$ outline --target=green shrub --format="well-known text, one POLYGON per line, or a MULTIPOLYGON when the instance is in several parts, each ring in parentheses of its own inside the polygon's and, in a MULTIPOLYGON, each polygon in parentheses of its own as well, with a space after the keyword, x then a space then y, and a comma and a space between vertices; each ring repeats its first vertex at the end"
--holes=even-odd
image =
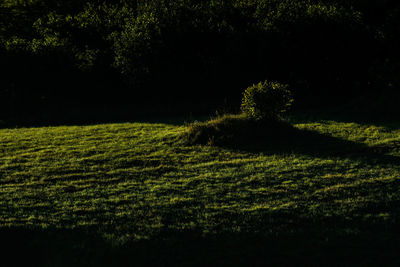
POLYGON ((276 120, 280 118, 280 114, 286 111, 291 105, 293 101, 291 92, 290 91, 288 85, 275 82, 264 81, 247 88, 243 94, 242 102, 241 106, 241 110, 249 117, 256 120, 276 120))

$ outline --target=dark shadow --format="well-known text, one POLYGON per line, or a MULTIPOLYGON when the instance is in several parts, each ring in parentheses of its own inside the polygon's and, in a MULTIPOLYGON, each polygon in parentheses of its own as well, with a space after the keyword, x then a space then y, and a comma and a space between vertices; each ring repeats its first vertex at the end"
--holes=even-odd
MULTIPOLYGON (((2 266, 384 266, 399 266, 398 250, 400 246, 400 233, 395 227, 389 228, 382 225, 364 225, 362 229, 339 218, 329 221, 317 221, 301 219, 292 214, 270 214, 261 218, 267 222, 272 218, 284 222, 291 221, 292 232, 278 231, 268 231, 261 223, 248 225, 252 228, 260 227, 259 231, 237 233, 222 231, 216 234, 203 234, 198 231, 165 231, 146 240, 138 241, 131 241, 122 245, 114 245, 104 240, 96 230, 83 229, 79 230, 61 229, 38 230, 25 228, 0 228, 2 260, 2 266), (345 233, 354 229, 354 233, 345 233)), ((236 214, 233 219, 238 220, 236 214)))
POLYGON ((365 144, 342 139, 310 130, 297 128, 286 122, 255 123, 244 120, 232 120, 227 123, 223 122, 216 126, 208 124, 195 128, 193 132, 186 137, 195 143, 206 144, 211 144, 224 148, 253 153, 261 153, 269 155, 276 154, 303 154, 318 157, 335 157, 359 159, 366 163, 371 162, 375 164, 394 164, 398 165, 400 162, 400 157, 388 154, 400 149, 400 144, 391 144, 375 146, 368 146, 365 144))
POLYGON ((295 127, 288 126, 277 131, 273 130, 265 132, 261 131, 250 133, 249 136, 245 136, 246 140, 238 140, 236 144, 227 145, 230 147, 252 152, 279 153, 286 153, 291 152, 319 156, 338 156, 342 157, 365 156, 371 156, 387 152, 390 148, 386 151, 384 147, 371 147, 362 143, 358 143, 347 140, 341 139, 314 131, 305 129, 299 129, 295 127))
POLYGON ((330 121, 340 122, 347 123, 356 123, 362 125, 372 125, 385 128, 388 130, 396 130, 400 128, 400 124, 398 120, 398 115, 388 114, 376 112, 372 113, 350 110, 351 111, 341 109, 337 110, 333 109, 334 110, 313 110, 297 111, 294 113, 288 115, 287 118, 290 122, 297 123, 314 123, 330 121))

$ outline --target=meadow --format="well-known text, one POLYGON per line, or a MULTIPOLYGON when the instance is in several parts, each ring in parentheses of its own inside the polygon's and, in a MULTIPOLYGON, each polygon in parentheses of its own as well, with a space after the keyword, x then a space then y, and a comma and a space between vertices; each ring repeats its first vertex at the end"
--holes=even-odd
POLYGON ((398 102, 400 83, 400 1, 394 0, 117 0, 0 0, 0 266, 364 266, 399 266, 400 232, 398 225, 400 217, 400 111, 398 102), (220 114, 209 121, 202 115, 220 114))
POLYGON ((11 266, 26 263, 30 266, 192 266, 196 265, 249 266, 281 265, 334 266, 399 266, 400 260, 397 255, 400 242, 398 223, 400 216, 400 126, 398 122, 349 121, 312 117, 293 116, 286 118, 298 129, 299 135, 277 140, 265 140, 229 146, 184 145, 178 137, 186 129, 183 120, 168 120, 76 126, 9 128, 0 129, 0 231, 3 262, 7 260, 11 266))

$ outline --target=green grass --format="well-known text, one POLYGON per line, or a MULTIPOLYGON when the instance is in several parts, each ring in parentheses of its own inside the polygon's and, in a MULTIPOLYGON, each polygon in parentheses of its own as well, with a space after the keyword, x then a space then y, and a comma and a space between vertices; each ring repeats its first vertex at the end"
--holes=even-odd
POLYGON ((263 265, 267 263, 285 265, 375 265, 383 262, 394 266, 400 263, 396 255, 400 242, 399 225, 400 211, 400 123, 381 125, 333 121, 311 121, 291 119, 298 133, 283 140, 260 140, 235 146, 184 146, 177 138, 186 128, 182 125, 159 123, 131 123, 77 126, 6 129, 0 129, 0 233, 4 255, 17 251, 22 256, 8 259, 15 263, 25 260, 37 266, 146 265, 263 265))

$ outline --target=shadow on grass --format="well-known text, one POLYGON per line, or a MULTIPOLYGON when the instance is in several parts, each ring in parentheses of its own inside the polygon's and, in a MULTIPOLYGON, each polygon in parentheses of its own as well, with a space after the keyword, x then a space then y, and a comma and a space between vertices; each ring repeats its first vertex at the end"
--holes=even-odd
POLYGON ((1 249, 3 266, 384 266, 398 266, 400 261, 397 255, 400 247, 399 233, 390 232, 386 229, 377 231, 343 235, 339 232, 321 230, 325 225, 312 223, 304 221, 303 224, 315 231, 302 231, 297 228, 296 233, 270 235, 268 238, 262 233, 228 233, 203 236, 198 232, 193 231, 165 233, 148 240, 132 241, 120 246, 113 245, 101 238, 94 232, 82 230, 68 230, 64 229, 50 230, 32 230, 21 228, 4 228, 0 229, 2 241, 1 249))
POLYGON ((387 154, 390 152, 399 149, 398 145, 391 144, 375 146, 369 146, 365 144, 342 139, 310 130, 297 128, 286 122, 282 121, 275 121, 264 123, 260 123, 249 120, 242 116, 235 115, 223 117, 218 119, 190 125, 188 129, 182 136, 182 140, 188 144, 208 144, 230 149, 253 153, 263 153, 268 155, 275 154, 303 154, 318 157, 362 158, 364 162, 373 161, 374 163, 393 164, 398 164, 400 161, 399 157, 387 154))
POLYGON ((369 113, 369 114, 357 112, 342 111, 336 111, 322 110, 316 111, 311 110, 308 111, 293 113, 287 116, 290 122, 297 123, 314 123, 330 121, 340 122, 347 123, 356 123, 362 125, 373 125, 379 127, 383 127, 389 130, 395 130, 400 129, 400 124, 398 120, 398 116, 389 116, 379 113, 369 113))
POLYGON ((386 163, 399 163, 399 157, 386 154, 395 148, 383 145, 377 146, 368 146, 364 144, 341 139, 309 130, 292 127, 287 126, 285 129, 276 132, 252 134, 249 138, 251 142, 239 140, 233 144, 227 144, 226 147, 237 149, 248 152, 261 152, 267 154, 285 154, 289 153, 304 154, 312 156, 325 157, 362 158, 366 160, 370 159, 375 162, 386 163))

